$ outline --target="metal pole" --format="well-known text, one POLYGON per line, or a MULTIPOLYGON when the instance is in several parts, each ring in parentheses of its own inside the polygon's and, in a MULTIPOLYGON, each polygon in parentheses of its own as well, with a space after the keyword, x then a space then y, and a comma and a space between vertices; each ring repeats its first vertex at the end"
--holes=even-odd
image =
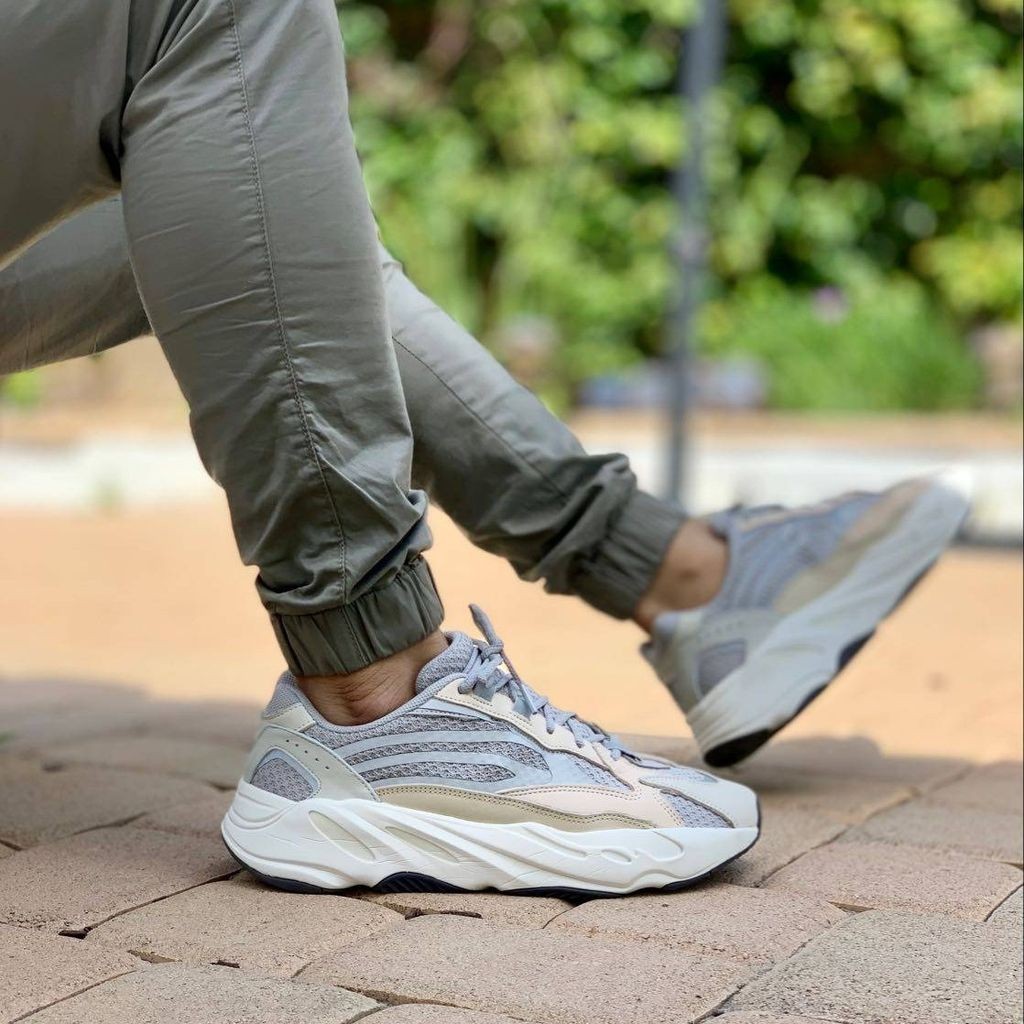
POLYGON ((672 258, 678 269, 678 285, 669 324, 670 415, 666 496, 669 500, 685 506, 688 480, 687 429, 694 324, 704 293, 707 258, 706 194, 705 173, 707 153, 707 98, 721 77, 727 31, 725 0, 702 0, 698 17, 685 34, 678 85, 687 120, 687 144, 685 157, 674 176, 673 187, 680 223, 672 244, 672 258))

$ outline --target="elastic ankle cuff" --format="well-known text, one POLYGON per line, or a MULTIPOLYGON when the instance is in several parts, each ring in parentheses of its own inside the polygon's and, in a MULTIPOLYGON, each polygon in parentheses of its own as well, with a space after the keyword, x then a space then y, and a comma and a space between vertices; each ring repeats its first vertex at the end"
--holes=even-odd
POLYGON ((321 676, 351 673, 412 646, 439 628, 445 614, 426 561, 420 558, 408 565, 390 581, 344 606, 305 615, 270 614, 271 622, 290 671, 297 676, 321 676))
POLYGON ((619 516, 613 519, 605 536, 595 550, 577 562, 572 575, 572 588, 577 595, 599 610, 619 619, 626 619, 632 616, 640 600, 650 587, 660 567, 670 543, 687 517, 682 511, 646 493, 638 491, 631 496, 619 516))

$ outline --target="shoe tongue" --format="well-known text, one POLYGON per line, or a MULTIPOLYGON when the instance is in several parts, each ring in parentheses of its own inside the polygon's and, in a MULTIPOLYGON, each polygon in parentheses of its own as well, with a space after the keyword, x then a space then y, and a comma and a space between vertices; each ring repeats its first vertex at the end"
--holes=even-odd
POLYGON ((468 635, 456 632, 448 634, 449 645, 447 649, 426 664, 421 670, 416 681, 416 693, 421 692, 442 678, 461 672, 468 664, 475 645, 468 635))

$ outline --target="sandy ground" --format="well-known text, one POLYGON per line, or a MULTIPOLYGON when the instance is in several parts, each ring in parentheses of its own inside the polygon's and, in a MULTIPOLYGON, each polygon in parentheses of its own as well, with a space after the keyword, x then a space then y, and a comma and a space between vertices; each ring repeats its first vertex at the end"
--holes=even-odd
MULTIPOLYGON (((62 677, 136 685, 165 698, 264 700, 281 662, 251 585, 252 573, 238 564, 224 507, 213 503, 185 508, 84 515, 0 513, 0 674, 11 678, 62 677)), ((890 753, 925 755, 951 754, 978 760, 1021 757, 1021 670, 1022 563, 1019 555, 957 551, 943 561, 843 677, 789 729, 788 735, 868 736, 890 753)), ((636 651, 642 636, 633 624, 612 622, 573 599, 546 595, 537 587, 520 582, 506 565, 474 549, 443 516, 434 512, 436 547, 432 559, 453 627, 469 628, 468 601, 483 604, 508 642, 519 671, 556 701, 619 731, 667 735, 686 733, 685 721, 636 651)))

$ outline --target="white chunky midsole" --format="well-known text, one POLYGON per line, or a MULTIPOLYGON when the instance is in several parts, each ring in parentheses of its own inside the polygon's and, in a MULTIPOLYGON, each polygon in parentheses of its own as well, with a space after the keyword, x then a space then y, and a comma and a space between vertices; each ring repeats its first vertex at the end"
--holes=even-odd
POLYGON ((734 739, 779 728, 797 714, 806 702, 835 676, 841 653, 851 644, 867 637, 890 611, 916 579, 932 565, 956 533, 969 508, 966 497, 939 480, 923 490, 892 529, 866 551, 849 573, 825 594, 784 618, 749 656, 745 664, 724 679, 686 715, 701 750, 705 753, 734 739))
POLYGON ((538 823, 495 824, 476 822, 364 799, 336 800, 315 798, 294 802, 242 782, 222 824, 222 835, 231 852, 249 868, 271 879, 282 879, 328 889, 375 885, 398 873, 418 873, 467 890, 492 888, 504 891, 552 887, 576 888, 611 893, 623 893, 696 879, 748 849, 757 838, 758 828, 722 828, 614 829, 580 832, 563 831, 538 823))

